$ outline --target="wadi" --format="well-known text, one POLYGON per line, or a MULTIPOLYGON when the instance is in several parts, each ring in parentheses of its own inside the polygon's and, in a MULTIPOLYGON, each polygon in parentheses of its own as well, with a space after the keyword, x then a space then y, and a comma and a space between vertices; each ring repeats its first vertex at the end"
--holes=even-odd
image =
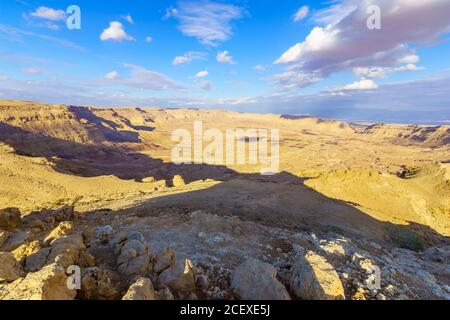
MULTIPOLYGON (((4 100, 0 105, 0 299, 126 299, 133 300, 202 299, 450 299, 450 127, 407 126, 378 124, 362 125, 318 118, 252 114, 210 110, 142 108, 102 108, 44 104, 33 102, 4 100), (173 164, 171 157, 176 144, 171 138, 175 129, 193 130, 195 121, 203 121, 203 130, 214 129, 226 132, 226 128, 279 130, 279 172, 271 175, 261 175, 265 163, 233 163, 221 165, 203 163, 173 164), (68 280, 81 285, 67 287, 68 280)), ((247 151, 261 140, 245 137, 247 151)))

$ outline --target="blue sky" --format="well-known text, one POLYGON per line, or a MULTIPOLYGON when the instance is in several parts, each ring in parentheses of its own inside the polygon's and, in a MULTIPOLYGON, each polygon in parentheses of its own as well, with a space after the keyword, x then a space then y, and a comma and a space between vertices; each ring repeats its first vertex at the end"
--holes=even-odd
POLYGON ((139 106, 221 108, 241 111, 304 114, 351 120, 406 122, 437 122, 450 120, 450 44, 448 40, 450 28, 450 0, 376 0, 294 1, 252 0, 228 1, 184 0, 180 1, 158 0, 101 1, 87 0, 70 1, 60 0, 1 0, 0 8, 0 99, 23 99, 57 103, 108 106, 130 105, 139 106), (69 30, 66 25, 68 6, 75 4, 81 9, 81 30, 69 30), (367 26, 367 19, 373 16, 366 10, 373 5, 380 9, 380 29, 370 30, 367 26))

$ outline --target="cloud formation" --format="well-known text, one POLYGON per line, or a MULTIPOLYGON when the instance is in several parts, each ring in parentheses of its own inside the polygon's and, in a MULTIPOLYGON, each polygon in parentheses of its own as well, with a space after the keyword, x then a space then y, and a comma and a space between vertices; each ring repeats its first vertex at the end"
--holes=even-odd
MULTIPOLYGON (((296 74, 298 88, 311 83, 311 79, 323 79, 334 73, 357 68, 377 68, 394 67, 401 63, 412 64, 416 63, 417 57, 408 44, 426 44, 433 43, 439 40, 441 36, 450 30, 450 20, 447 15, 450 10, 450 0, 431 0, 427 1, 409 0, 342 0, 337 4, 321 11, 314 17, 314 21, 326 22, 326 26, 316 26, 309 34, 303 42, 296 43, 281 55, 274 63, 279 64, 287 64, 296 65, 288 71, 296 74), (381 10, 381 30, 370 30, 367 26, 367 8, 371 5, 378 5, 381 10)), ((295 82, 290 80, 291 85, 295 82)))
POLYGON ((209 74, 210 73, 206 70, 205 70, 198 72, 195 76, 195 78, 204 78, 208 76, 209 74))
POLYGON ((104 75, 104 77, 109 80, 114 80, 118 79, 120 75, 119 74, 117 71, 113 71, 108 73, 104 75))
POLYGON ((298 11, 294 14, 293 18, 294 22, 298 22, 304 19, 308 16, 309 12, 309 7, 305 5, 298 9, 298 11))
POLYGON ((230 39, 232 35, 232 29, 231 22, 241 18, 243 14, 241 8, 234 5, 204 0, 202 1, 181 1, 176 8, 172 7, 166 10, 165 18, 174 18, 178 20, 179 24, 178 28, 184 35, 195 38, 205 45, 216 46, 230 39))
POLYGON ((129 69, 131 73, 131 77, 119 80, 120 84, 138 89, 153 90, 182 89, 183 88, 180 84, 161 73, 149 70, 146 69, 140 66, 130 64, 126 64, 125 67, 129 69))
POLYGON ((114 22, 110 22, 109 27, 103 30, 103 31, 100 36, 101 41, 106 41, 110 40, 119 42, 125 40, 130 41, 134 40, 134 38, 126 33, 122 24, 123 23, 121 23, 117 21, 112 21, 114 22))
POLYGON ((34 17, 48 20, 55 21, 64 20, 66 17, 66 13, 62 10, 56 10, 51 8, 40 6, 36 11, 31 13, 30 15, 34 17))
POLYGON ((229 52, 225 50, 226 51, 219 51, 216 57, 216 59, 219 63, 232 64, 236 64, 236 63, 233 59, 233 58, 229 53, 229 52))
POLYGON ((173 61, 172 64, 175 66, 179 65, 188 64, 195 60, 201 60, 206 58, 207 54, 202 52, 198 52, 190 51, 180 56, 176 56, 173 61))

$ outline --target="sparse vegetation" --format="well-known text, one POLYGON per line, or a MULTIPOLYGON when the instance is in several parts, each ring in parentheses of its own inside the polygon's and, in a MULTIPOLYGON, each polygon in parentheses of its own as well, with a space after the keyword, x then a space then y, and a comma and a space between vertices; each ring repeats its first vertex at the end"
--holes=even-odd
POLYGON ((387 235, 389 240, 396 245, 402 248, 412 250, 417 252, 425 249, 426 243, 423 238, 414 231, 407 229, 407 226, 390 225, 386 227, 387 231, 387 235))

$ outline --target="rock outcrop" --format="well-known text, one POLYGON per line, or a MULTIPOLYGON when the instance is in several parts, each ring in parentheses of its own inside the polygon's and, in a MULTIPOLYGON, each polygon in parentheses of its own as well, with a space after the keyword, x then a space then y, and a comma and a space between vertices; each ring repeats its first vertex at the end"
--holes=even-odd
POLYGON ((326 259, 310 251, 305 255, 299 255, 296 262, 292 275, 290 283, 292 292, 294 293, 297 298, 308 300, 336 300, 345 299, 344 289, 341 281, 337 273, 331 264, 328 263, 326 259))
POLYGON ((160 283, 164 284, 174 291, 183 294, 188 294, 195 289, 196 279, 196 274, 194 266, 191 260, 187 259, 182 259, 184 260, 177 261, 174 265, 169 268, 165 270, 160 274, 158 279, 160 283))
POLYGON ((125 235, 119 235, 120 240, 116 240, 115 251, 118 255, 117 262, 119 272, 127 276, 139 275, 144 276, 149 273, 150 263, 154 258, 154 254, 149 249, 142 234, 138 232, 129 232, 125 235))
POLYGON ((245 300, 291 300, 289 294, 284 286, 276 279, 277 273, 275 268, 271 265, 255 259, 248 259, 235 269, 232 275, 231 287, 236 297, 245 300))
POLYGON ((37 272, 28 273, 26 277, 17 280, 9 284, 7 287, 0 291, 0 300, 73 300, 76 295, 76 290, 68 289, 67 282, 68 278, 63 267, 60 265, 55 263, 46 266, 37 272))
POLYGON ((158 300, 157 295, 154 290, 151 280, 147 278, 140 278, 130 286, 126 294, 123 296, 122 300, 158 300))
POLYGON ((17 208, 6 208, 0 210, 0 228, 2 228, 7 230, 11 230, 21 225, 21 214, 19 209, 17 208))
POLYGON ((23 274, 22 268, 21 266, 14 256, 14 255, 8 252, 0 252, 0 283, 5 282, 11 282, 20 278, 23 274))

